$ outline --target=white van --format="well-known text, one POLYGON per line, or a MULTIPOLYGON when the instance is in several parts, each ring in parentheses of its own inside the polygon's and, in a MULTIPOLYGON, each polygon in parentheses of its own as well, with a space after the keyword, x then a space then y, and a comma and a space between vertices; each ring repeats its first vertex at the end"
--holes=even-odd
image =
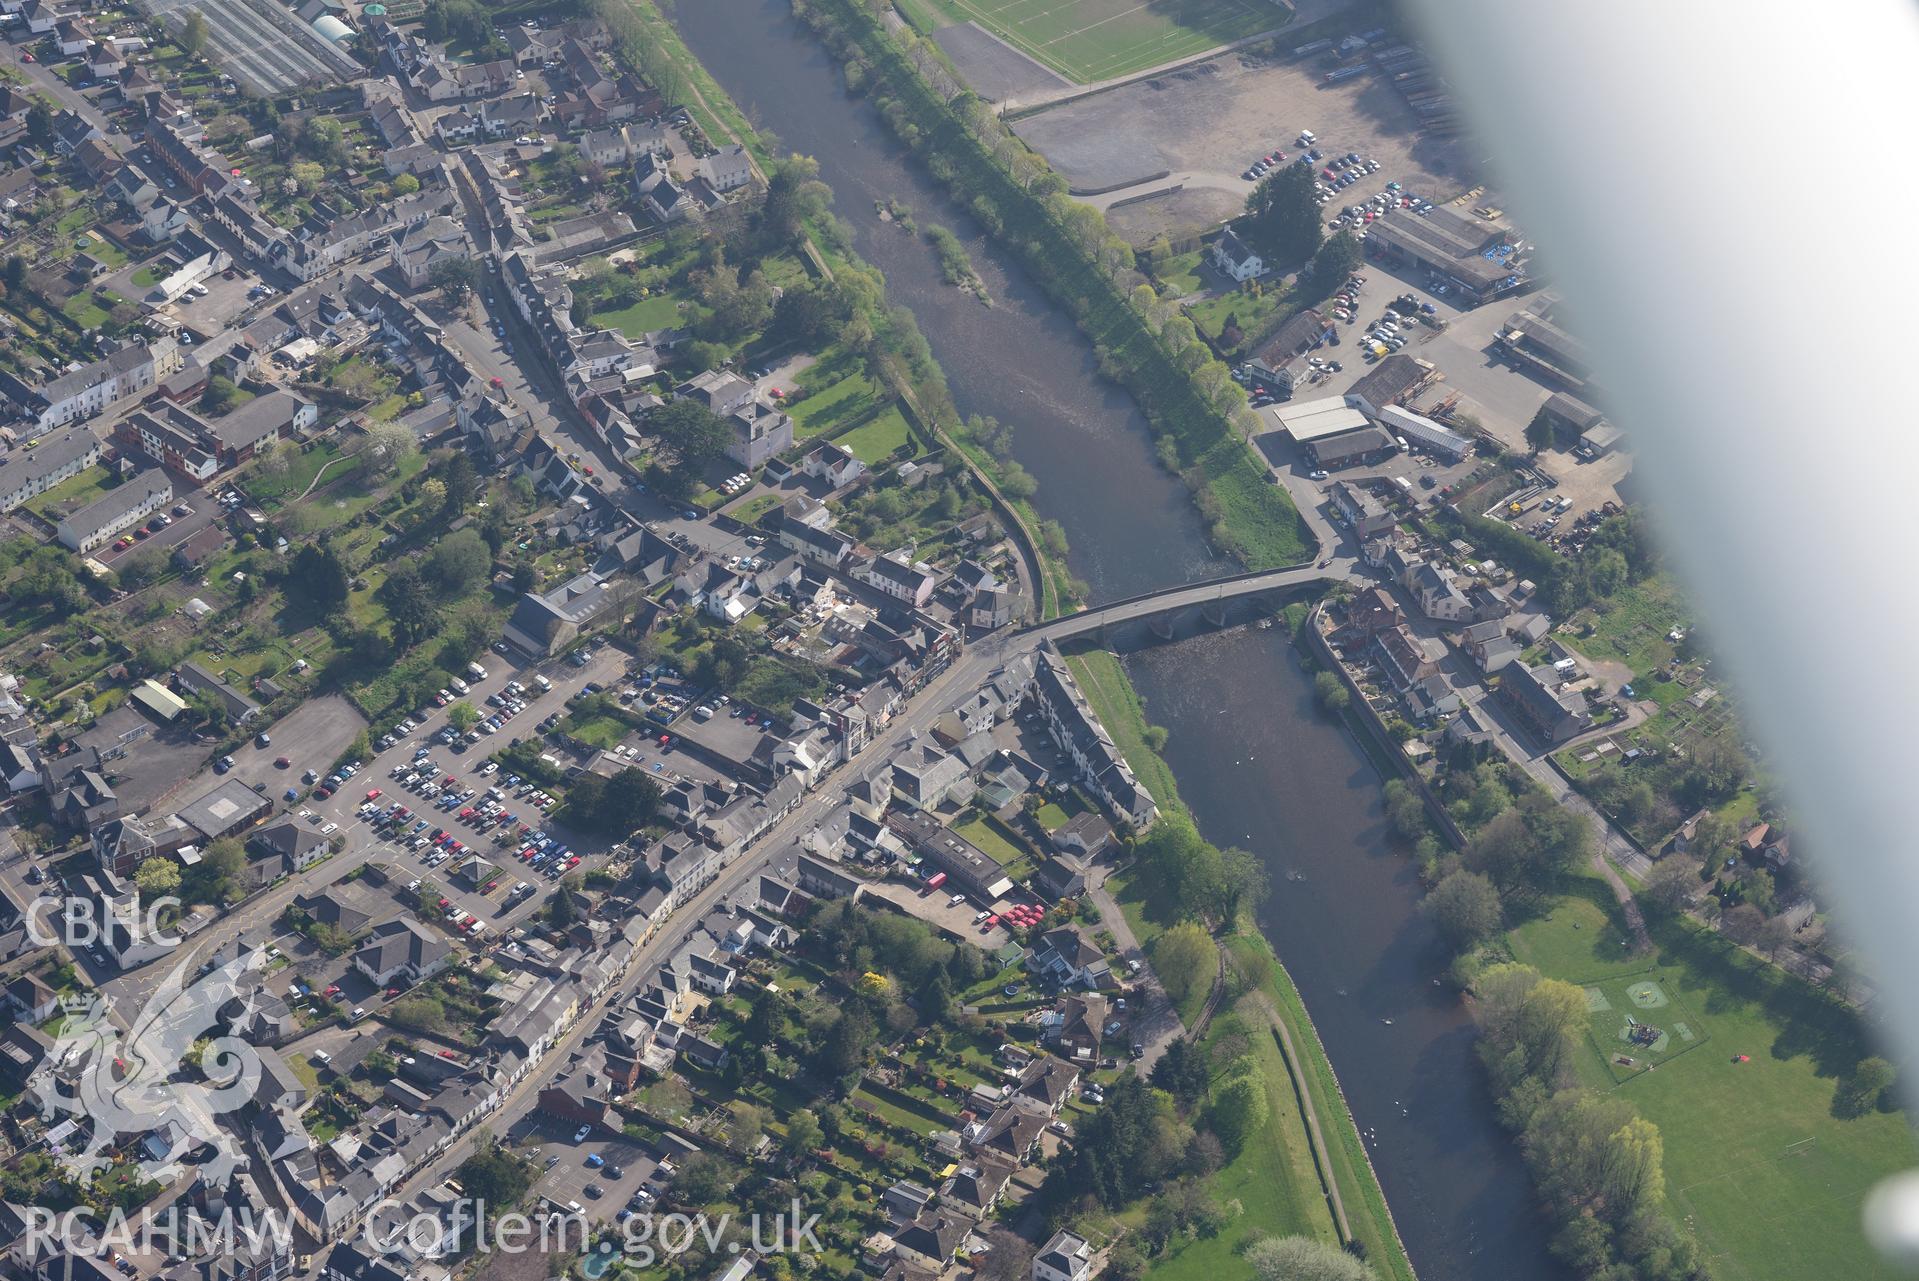
POLYGON ((552 687, 552 683, 544 674, 535 674, 532 679, 535 685, 540 689, 542 693, 551 691, 552 687))
POLYGON ((488 670, 476 662, 470 662, 467 666, 466 671, 473 680, 480 681, 488 678, 488 670))
POLYGON ((465 695, 470 692, 470 686, 463 680, 456 677, 449 681, 450 687, 460 694, 465 695))

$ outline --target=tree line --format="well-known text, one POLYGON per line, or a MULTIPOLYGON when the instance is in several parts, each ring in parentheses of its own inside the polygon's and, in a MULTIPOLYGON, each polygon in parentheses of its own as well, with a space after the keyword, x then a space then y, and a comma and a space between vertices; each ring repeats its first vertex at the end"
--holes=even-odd
POLYGON ((1475 984, 1480 1056, 1491 1078, 1502 1121, 1516 1131, 1535 1186, 1556 1226, 1550 1249, 1583 1276, 1608 1281, 1699 1281, 1709 1275, 1705 1258, 1692 1234, 1666 1214, 1662 1138, 1657 1126, 1639 1115, 1626 1098, 1573 1086, 1571 1061, 1585 1037, 1588 1012, 1584 991, 1571 984, 1543 977, 1531 967, 1508 963, 1487 968, 1475 984))
POLYGON ((795 7, 845 67, 849 86, 866 88, 890 129, 923 158, 930 173, 973 213, 1043 287, 1065 306, 1095 345, 1102 372, 1130 393, 1157 434, 1172 440, 1174 459, 1210 523, 1213 540, 1250 564, 1290 554, 1303 542, 1298 517, 1282 494, 1268 486, 1237 485, 1232 513, 1213 487, 1229 474, 1238 482, 1251 465, 1245 440, 1258 427, 1243 393, 1173 300, 1163 298, 1136 271, 1131 247, 1109 230, 1100 212, 1070 198, 1063 179, 1005 127, 991 106, 963 86, 933 44, 906 30, 890 32, 857 0, 805 0, 795 7))

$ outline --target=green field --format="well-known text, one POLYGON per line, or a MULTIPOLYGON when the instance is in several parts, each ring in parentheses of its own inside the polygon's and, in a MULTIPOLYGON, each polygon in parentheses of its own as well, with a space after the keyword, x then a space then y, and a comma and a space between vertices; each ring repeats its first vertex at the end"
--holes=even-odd
POLYGON ((1285 25, 1292 15, 1289 8, 1262 0, 1168 0, 1150 5, 1128 0, 922 0, 926 5, 956 22, 975 22, 1043 65, 1076 82, 1091 83, 1158 65, 1285 25))
POLYGON ((906 444, 910 438, 908 426, 897 406, 888 406, 880 415, 835 439, 837 443, 869 466, 876 466, 906 444))
POLYGON ((1859 1232, 1859 1205, 1874 1182, 1919 1160, 1904 1114, 1886 1111, 1848 1120, 1834 1115, 1834 1087, 1871 1048, 1853 1015, 1817 991, 1687 923, 1656 926, 1658 953, 1627 965, 1618 958, 1610 895, 1597 881, 1587 881, 1546 918, 1523 925, 1510 935, 1515 956, 1553 976, 1598 989, 1617 1007, 1619 992, 1644 979, 1655 981, 1670 1005, 1633 1013, 1664 1025, 1681 1022, 1711 1042, 1618 1082, 1600 1054, 1581 1055, 1577 1069, 1585 1085, 1619 1093, 1662 1129, 1670 1212, 1693 1226, 1711 1258, 1714 1276, 1733 1281, 1805 1281, 1834 1277, 1875 1278, 1898 1275, 1875 1257, 1859 1232))
POLYGON ((638 301, 622 309, 595 313, 591 318, 592 324, 617 330, 629 338, 638 339, 648 332, 677 326, 681 321, 678 300, 670 294, 661 293, 638 301))
POLYGON ((1237 1017, 1216 1019, 1206 1044, 1210 1052, 1225 1035, 1246 1043, 1264 1078, 1270 1115, 1266 1128, 1213 1178, 1211 1189, 1218 1202, 1238 1201, 1244 1209, 1217 1235, 1179 1240, 1150 1267, 1150 1281, 1211 1281, 1222 1274, 1239 1275, 1244 1269, 1237 1256, 1249 1244, 1268 1235, 1309 1235, 1335 1246, 1339 1240, 1316 1171, 1311 1146, 1292 1080, 1276 1040, 1266 1031, 1271 1018, 1258 996, 1248 995, 1232 1010, 1237 1017))

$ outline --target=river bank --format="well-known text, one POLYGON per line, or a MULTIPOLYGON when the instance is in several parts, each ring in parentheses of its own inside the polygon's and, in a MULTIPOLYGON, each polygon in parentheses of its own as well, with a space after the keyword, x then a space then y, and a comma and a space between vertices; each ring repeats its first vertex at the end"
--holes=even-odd
MULTIPOLYGON (((1273 889, 1258 918, 1280 953, 1350 1103, 1356 1129, 1378 1133, 1370 1152, 1418 1274, 1430 1281, 1500 1275, 1552 1278, 1564 1275, 1546 1255, 1516 1154, 1493 1120, 1471 1058, 1471 1030, 1454 1001, 1429 985, 1443 967, 1442 949, 1417 910, 1417 883, 1383 823, 1377 776, 1338 726, 1316 720, 1309 687, 1279 630, 1234 632, 1223 655, 1218 638, 1203 638, 1123 660, 1153 719, 1172 731, 1164 757, 1207 837, 1253 850, 1271 870, 1273 889), (1306 866, 1308 893, 1286 874, 1306 866)), ((870 103, 847 98, 836 67, 781 0, 726 0, 678 9, 674 19, 690 47, 752 121, 778 121, 783 147, 816 157, 853 253, 883 271, 893 298, 910 298, 962 415, 989 415, 1014 426, 1010 453, 1039 482, 1033 505, 1069 535, 1068 565, 1096 602, 1231 573, 1183 482, 1160 462, 1150 426, 1130 397, 1103 377, 1097 355, 1074 323, 920 168, 907 162, 870 103), (997 306, 990 309, 945 285, 928 247, 873 212, 897 199, 961 237, 997 306)))

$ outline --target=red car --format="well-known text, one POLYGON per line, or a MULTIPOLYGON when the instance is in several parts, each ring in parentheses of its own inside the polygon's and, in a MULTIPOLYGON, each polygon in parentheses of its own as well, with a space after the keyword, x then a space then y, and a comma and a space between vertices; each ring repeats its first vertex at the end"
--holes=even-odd
POLYGON ((317 799, 322 800, 329 799, 333 794, 332 789, 323 785, 316 787, 312 795, 317 799))
POLYGON ((290 757, 282 755, 275 759, 274 763, 276 768, 285 769, 290 766, 290 757))
POLYGON ((373 802, 378 800, 383 794, 381 789, 376 788, 368 791, 365 796, 366 802, 373 802))
POLYGON ((440 1057, 453 1060, 456 1056, 454 1052, 448 1049, 443 1049, 438 1052, 440 1057))
POLYGON ((497 880, 487 882, 484 888, 484 892, 490 892, 498 888, 498 884, 497 880))
POLYGON ((34 54, 30 52, 23 52, 21 56, 23 62, 28 63, 34 63, 36 59, 34 54))
POLYGON ((341 991, 340 985, 334 984, 325 989, 325 995, 328 997, 337 997, 341 991))

